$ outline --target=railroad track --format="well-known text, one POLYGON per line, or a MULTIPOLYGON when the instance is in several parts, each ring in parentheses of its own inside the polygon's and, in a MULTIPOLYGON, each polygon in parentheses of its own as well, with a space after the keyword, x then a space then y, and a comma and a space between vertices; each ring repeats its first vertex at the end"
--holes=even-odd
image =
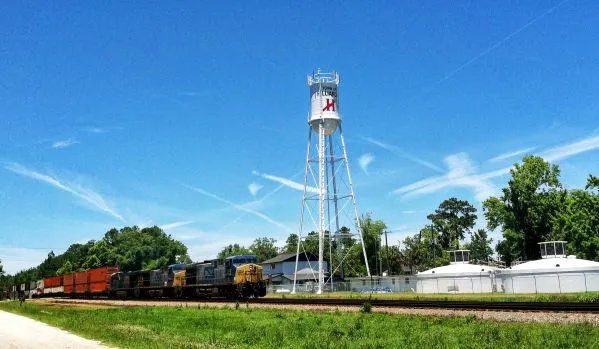
MULTIPOLYGON (((373 299, 369 301, 373 307, 426 308, 484 310, 539 311, 582 312, 592 312, 599 313, 599 303, 552 302, 497 302, 475 301, 452 301, 430 300, 391 300, 373 299)), ((250 299, 249 303, 270 304, 294 304, 342 306, 360 306, 365 303, 368 299, 332 299, 324 298, 296 299, 290 298, 286 299, 264 298, 259 299, 250 299)))
MULTIPOLYGON (((151 298, 131 300, 135 302, 145 302, 160 303, 164 302, 189 303, 240 303, 286 305, 311 305, 334 306, 360 306, 369 301, 373 307, 402 308, 423 308, 469 310, 510 311, 529 311, 587 313, 599 313, 599 303, 553 302, 502 302, 423 300, 355 299, 313 298, 260 298, 254 299, 232 300, 214 298, 198 299, 172 299, 151 298)), ((85 299, 54 298, 54 302, 67 303, 78 303, 85 302, 85 299)), ((106 301, 122 301, 127 302, 127 300, 120 300, 102 299, 106 301)), ((88 301, 92 302, 102 301, 99 299, 88 301)))

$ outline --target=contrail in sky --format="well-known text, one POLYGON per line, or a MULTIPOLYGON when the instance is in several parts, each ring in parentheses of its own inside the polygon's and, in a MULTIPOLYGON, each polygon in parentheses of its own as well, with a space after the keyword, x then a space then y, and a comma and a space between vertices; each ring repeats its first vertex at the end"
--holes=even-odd
POLYGON ((199 188, 186 185, 184 186, 188 188, 199 193, 212 198, 216 200, 224 203, 232 207, 250 214, 252 214, 266 221, 283 229, 287 231, 292 231, 289 227, 284 224, 273 219, 259 212, 240 205, 234 203, 218 196, 214 194, 199 188))
MULTIPOLYGON (((243 212, 237 217, 232 221, 224 225, 219 231, 221 231, 234 224, 249 214, 248 212, 243 212)), ((258 201, 263 202, 261 201, 265 201, 268 198, 273 195, 277 192, 284 187, 287 185, 281 184, 280 185, 268 193, 260 199, 258 201)), ((298 176, 304 173, 304 171, 302 170, 291 177, 290 179, 293 180, 298 176)))
POLYGON ((419 97, 428 92, 436 86, 446 81, 472 64, 504 44, 515 36, 522 32, 549 14, 556 10, 570 0, 564 0, 555 5, 522 26, 516 30, 482 51, 469 60, 450 72, 440 79, 423 88, 420 93, 412 97, 410 101, 419 97))

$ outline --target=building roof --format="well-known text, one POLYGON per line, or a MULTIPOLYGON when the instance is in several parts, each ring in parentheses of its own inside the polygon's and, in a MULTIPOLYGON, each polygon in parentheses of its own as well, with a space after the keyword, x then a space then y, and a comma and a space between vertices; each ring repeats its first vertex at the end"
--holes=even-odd
POLYGON ((575 258, 574 256, 563 258, 545 258, 533 261, 522 263, 500 271, 503 273, 509 273, 533 271, 545 270, 546 271, 575 271, 578 269, 582 269, 586 270, 590 269, 599 270, 599 263, 593 261, 575 258))
POLYGON ((491 271, 497 269, 497 268, 485 265, 470 264, 464 263, 456 263, 448 265, 430 269, 416 274, 419 276, 431 277, 438 276, 445 276, 454 275, 456 276, 465 275, 463 276, 476 274, 477 275, 483 274, 487 274, 491 271))
MULTIPOLYGON (((284 262, 291 261, 295 262, 296 257, 296 253, 284 253, 272 258, 262 262, 261 264, 270 264, 284 262)), ((318 258, 314 255, 310 253, 300 253, 299 256, 299 261, 318 261, 318 258), (308 258, 306 256, 307 254, 308 258)))

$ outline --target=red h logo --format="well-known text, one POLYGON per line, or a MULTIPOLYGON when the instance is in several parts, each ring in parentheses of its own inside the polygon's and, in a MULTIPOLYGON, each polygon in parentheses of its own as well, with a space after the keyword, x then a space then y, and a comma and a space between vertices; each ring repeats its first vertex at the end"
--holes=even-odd
POLYGON ((326 103, 327 103, 323 110, 324 111, 335 111, 335 100, 333 99, 326 99, 326 103))

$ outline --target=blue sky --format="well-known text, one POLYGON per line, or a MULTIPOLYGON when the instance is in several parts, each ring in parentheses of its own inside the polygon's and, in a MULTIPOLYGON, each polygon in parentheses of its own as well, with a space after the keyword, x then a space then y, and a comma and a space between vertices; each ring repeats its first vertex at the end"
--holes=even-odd
POLYGON ((542 155, 561 166, 563 183, 570 188, 582 187, 589 172, 599 175, 599 45, 599 2, 573 1, 436 1, 399 4, 392 2, 247 2, 216 5, 196 2, 150 3, 11 2, 0 6, 0 258, 9 273, 40 263, 50 249, 60 253, 71 243, 100 238, 110 227, 159 225, 188 245, 192 258, 211 258, 227 243, 249 244, 256 236, 272 236, 281 242, 298 226, 301 192, 260 175, 269 175, 300 182, 305 156, 309 98, 306 75, 316 68, 335 69, 341 74, 341 111, 359 209, 385 221, 391 230, 390 243, 416 232, 443 199, 454 196, 476 203, 505 186, 507 169, 525 153, 542 155))

